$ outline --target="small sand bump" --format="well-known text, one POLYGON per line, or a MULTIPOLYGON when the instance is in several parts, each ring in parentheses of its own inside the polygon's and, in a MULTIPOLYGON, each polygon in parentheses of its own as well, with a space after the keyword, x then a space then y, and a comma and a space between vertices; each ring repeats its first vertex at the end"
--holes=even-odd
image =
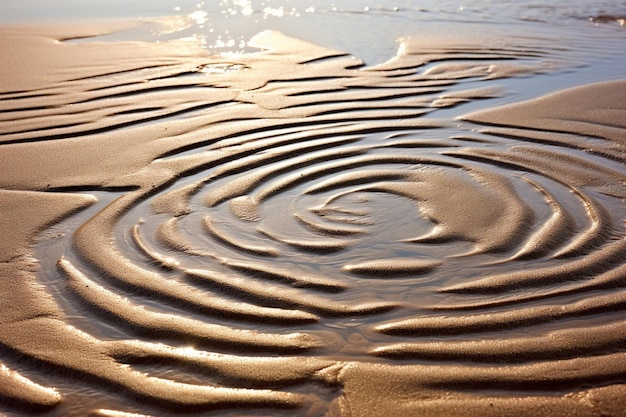
POLYGON ((345 265, 342 269, 355 274, 381 278, 397 276, 410 276, 424 274, 429 272, 442 264, 442 262, 437 260, 405 259, 406 258, 392 258, 388 259, 380 259, 345 265))

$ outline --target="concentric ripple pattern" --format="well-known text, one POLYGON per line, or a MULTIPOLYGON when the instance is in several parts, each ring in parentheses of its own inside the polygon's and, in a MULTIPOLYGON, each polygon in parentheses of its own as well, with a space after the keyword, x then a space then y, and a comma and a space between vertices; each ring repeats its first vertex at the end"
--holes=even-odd
MULTIPOLYGON (((542 47, 479 47, 467 44, 406 41, 401 55, 378 67, 366 67, 350 56, 267 31, 254 40, 262 52, 226 59, 150 46, 138 47, 142 60, 123 53, 106 63, 64 68, 49 85, 0 94, 5 170, 3 188, 67 197, 74 206, 43 226, 35 256, 41 267, 32 301, 45 300, 50 309, 13 322, 4 318, 0 352, 8 366, 0 364, 1 395, 23 406, 66 411, 84 398, 70 387, 83 384, 96 393, 83 411, 109 416, 113 409, 159 415, 176 410, 232 415, 242 409, 279 415, 353 415, 374 395, 383 402, 414 395, 404 406, 446 416, 461 408, 477 416, 494 406, 511 414, 543 410, 592 414, 594 398, 622 394, 626 376, 625 340, 626 276, 624 125, 611 123, 589 110, 620 101, 624 80, 565 91, 542 99, 453 118, 455 108, 504 95, 497 80, 559 69, 551 65, 564 52, 542 47), (21 162, 13 156, 28 151, 34 168, 20 177, 7 174, 21 162)), ((9 294, 9 304, 16 311, 20 301, 9 294)), ((609 111, 624 115, 623 102, 609 111)), ((88 43, 66 47, 90 51, 88 43)))

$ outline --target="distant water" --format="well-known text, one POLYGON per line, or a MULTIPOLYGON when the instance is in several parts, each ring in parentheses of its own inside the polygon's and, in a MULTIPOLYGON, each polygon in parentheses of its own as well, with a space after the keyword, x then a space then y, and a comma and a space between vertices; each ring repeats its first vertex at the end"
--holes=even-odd
MULTIPOLYGON (((32 313, 0 334, 0 361, 30 380, 28 395, 1 390, 0 412, 22 417, 34 410, 44 416, 84 415, 124 417, 141 415, 270 416, 402 415, 427 408, 436 416, 462 411, 480 417, 495 409, 523 415, 547 409, 550 416, 597 412, 596 405, 623 401, 626 367, 624 360, 626 169, 623 93, 626 61, 626 2, 406 1, 387 2, 235 1, 214 2, 23 2, 2 6, 1 19, 8 24, 60 22, 93 19, 144 19, 147 24, 98 37, 65 41, 85 48, 62 63, 51 63, 51 77, 0 91, 0 189, 39 191, 41 209, 60 204, 54 226, 46 224, 33 247, 40 290, 30 301, 6 291, 6 312, 50 301, 55 313, 32 313)), ((14 385, 24 381, 1 367, 0 377, 14 385)), ((13 190, 12 198, 27 205, 32 197, 13 190)), ((62 42, 46 44, 50 51, 61 51, 62 42)))
POLYGON ((396 39, 403 36, 420 34, 441 27, 453 32, 459 27, 487 27, 530 35, 554 34, 556 42, 560 36, 569 37, 583 26, 594 26, 600 22, 598 30, 621 30, 616 26, 623 25, 626 6, 625 1, 568 1, 564 0, 519 2, 511 0, 484 0, 468 2, 459 0, 379 1, 345 0, 341 1, 317 0, 229 0, 211 1, 189 0, 123 1, 119 0, 82 2, 70 0, 50 1, 27 0, 19 2, 4 2, 0 8, 0 21, 9 22, 42 21, 63 21, 79 19, 152 18, 159 16, 193 16, 197 23, 188 32, 206 39, 208 48, 221 51, 239 51, 241 44, 260 31, 269 29, 282 31, 292 36, 352 53, 371 64, 387 60, 397 49, 396 39))

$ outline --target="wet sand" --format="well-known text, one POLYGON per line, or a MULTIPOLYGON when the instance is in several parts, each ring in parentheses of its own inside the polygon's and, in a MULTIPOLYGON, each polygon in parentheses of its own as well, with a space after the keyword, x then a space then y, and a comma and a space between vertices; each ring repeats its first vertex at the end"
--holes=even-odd
POLYGON ((250 43, 258 52, 235 56, 213 56, 195 42, 74 41, 138 25, 134 22, 75 25, 8 26, 0 29, 0 78, 0 287, 0 414, 131 416, 142 415, 465 416, 571 416, 626 416, 625 306, 626 255, 626 80, 597 82, 506 105, 489 106, 490 100, 505 95, 500 81, 560 71, 569 64, 548 44, 456 37, 406 38, 396 58, 370 68, 348 54, 267 30, 250 43), (445 112, 482 101, 483 108, 452 116, 445 112))

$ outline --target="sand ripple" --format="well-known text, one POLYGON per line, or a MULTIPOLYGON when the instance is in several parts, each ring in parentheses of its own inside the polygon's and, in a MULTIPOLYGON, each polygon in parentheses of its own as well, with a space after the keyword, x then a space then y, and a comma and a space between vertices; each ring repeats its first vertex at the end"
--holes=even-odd
MULTIPOLYGON (((160 414, 172 410, 200 411, 267 408, 288 415, 369 415, 368 396, 393 415, 420 409, 440 416, 466 409, 465 415, 481 415, 495 404, 503 412, 524 413, 539 409, 585 414, 595 412, 594 402, 621 395, 626 378, 624 313, 626 272, 624 137, 623 81, 580 87, 532 101, 473 113, 458 119, 437 115, 440 110, 500 95, 497 79, 545 71, 542 62, 558 52, 538 47, 482 47, 461 42, 424 44, 407 41, 401 56, 372 69, 344 54, 267 31, 254 40, 265 51, 228 61, 174 45, 133 45, 139 60, 117 43, 89 66, 76 65, 77 55, 92 52, 92 44, 56 44, 57 55, 73 58, 53 71, 49 83, 1 93, 2 207, 16 219, 14 241, 0 248, 5 270, 23 285, 5 282, 1 334, 0 395, 16 408, 54 409, 64 397, 80 399, 71 387, 87 384, 104 398, 84 406, 97 415, 116 415, 112 408, 160 414), (39 233, 41 241, 32 255, 26 245, 39 233), (609 116, 595 109, 612 108, 609 116)), ((33 48, 49 47, 49 41, 23 35, 33 48)))

